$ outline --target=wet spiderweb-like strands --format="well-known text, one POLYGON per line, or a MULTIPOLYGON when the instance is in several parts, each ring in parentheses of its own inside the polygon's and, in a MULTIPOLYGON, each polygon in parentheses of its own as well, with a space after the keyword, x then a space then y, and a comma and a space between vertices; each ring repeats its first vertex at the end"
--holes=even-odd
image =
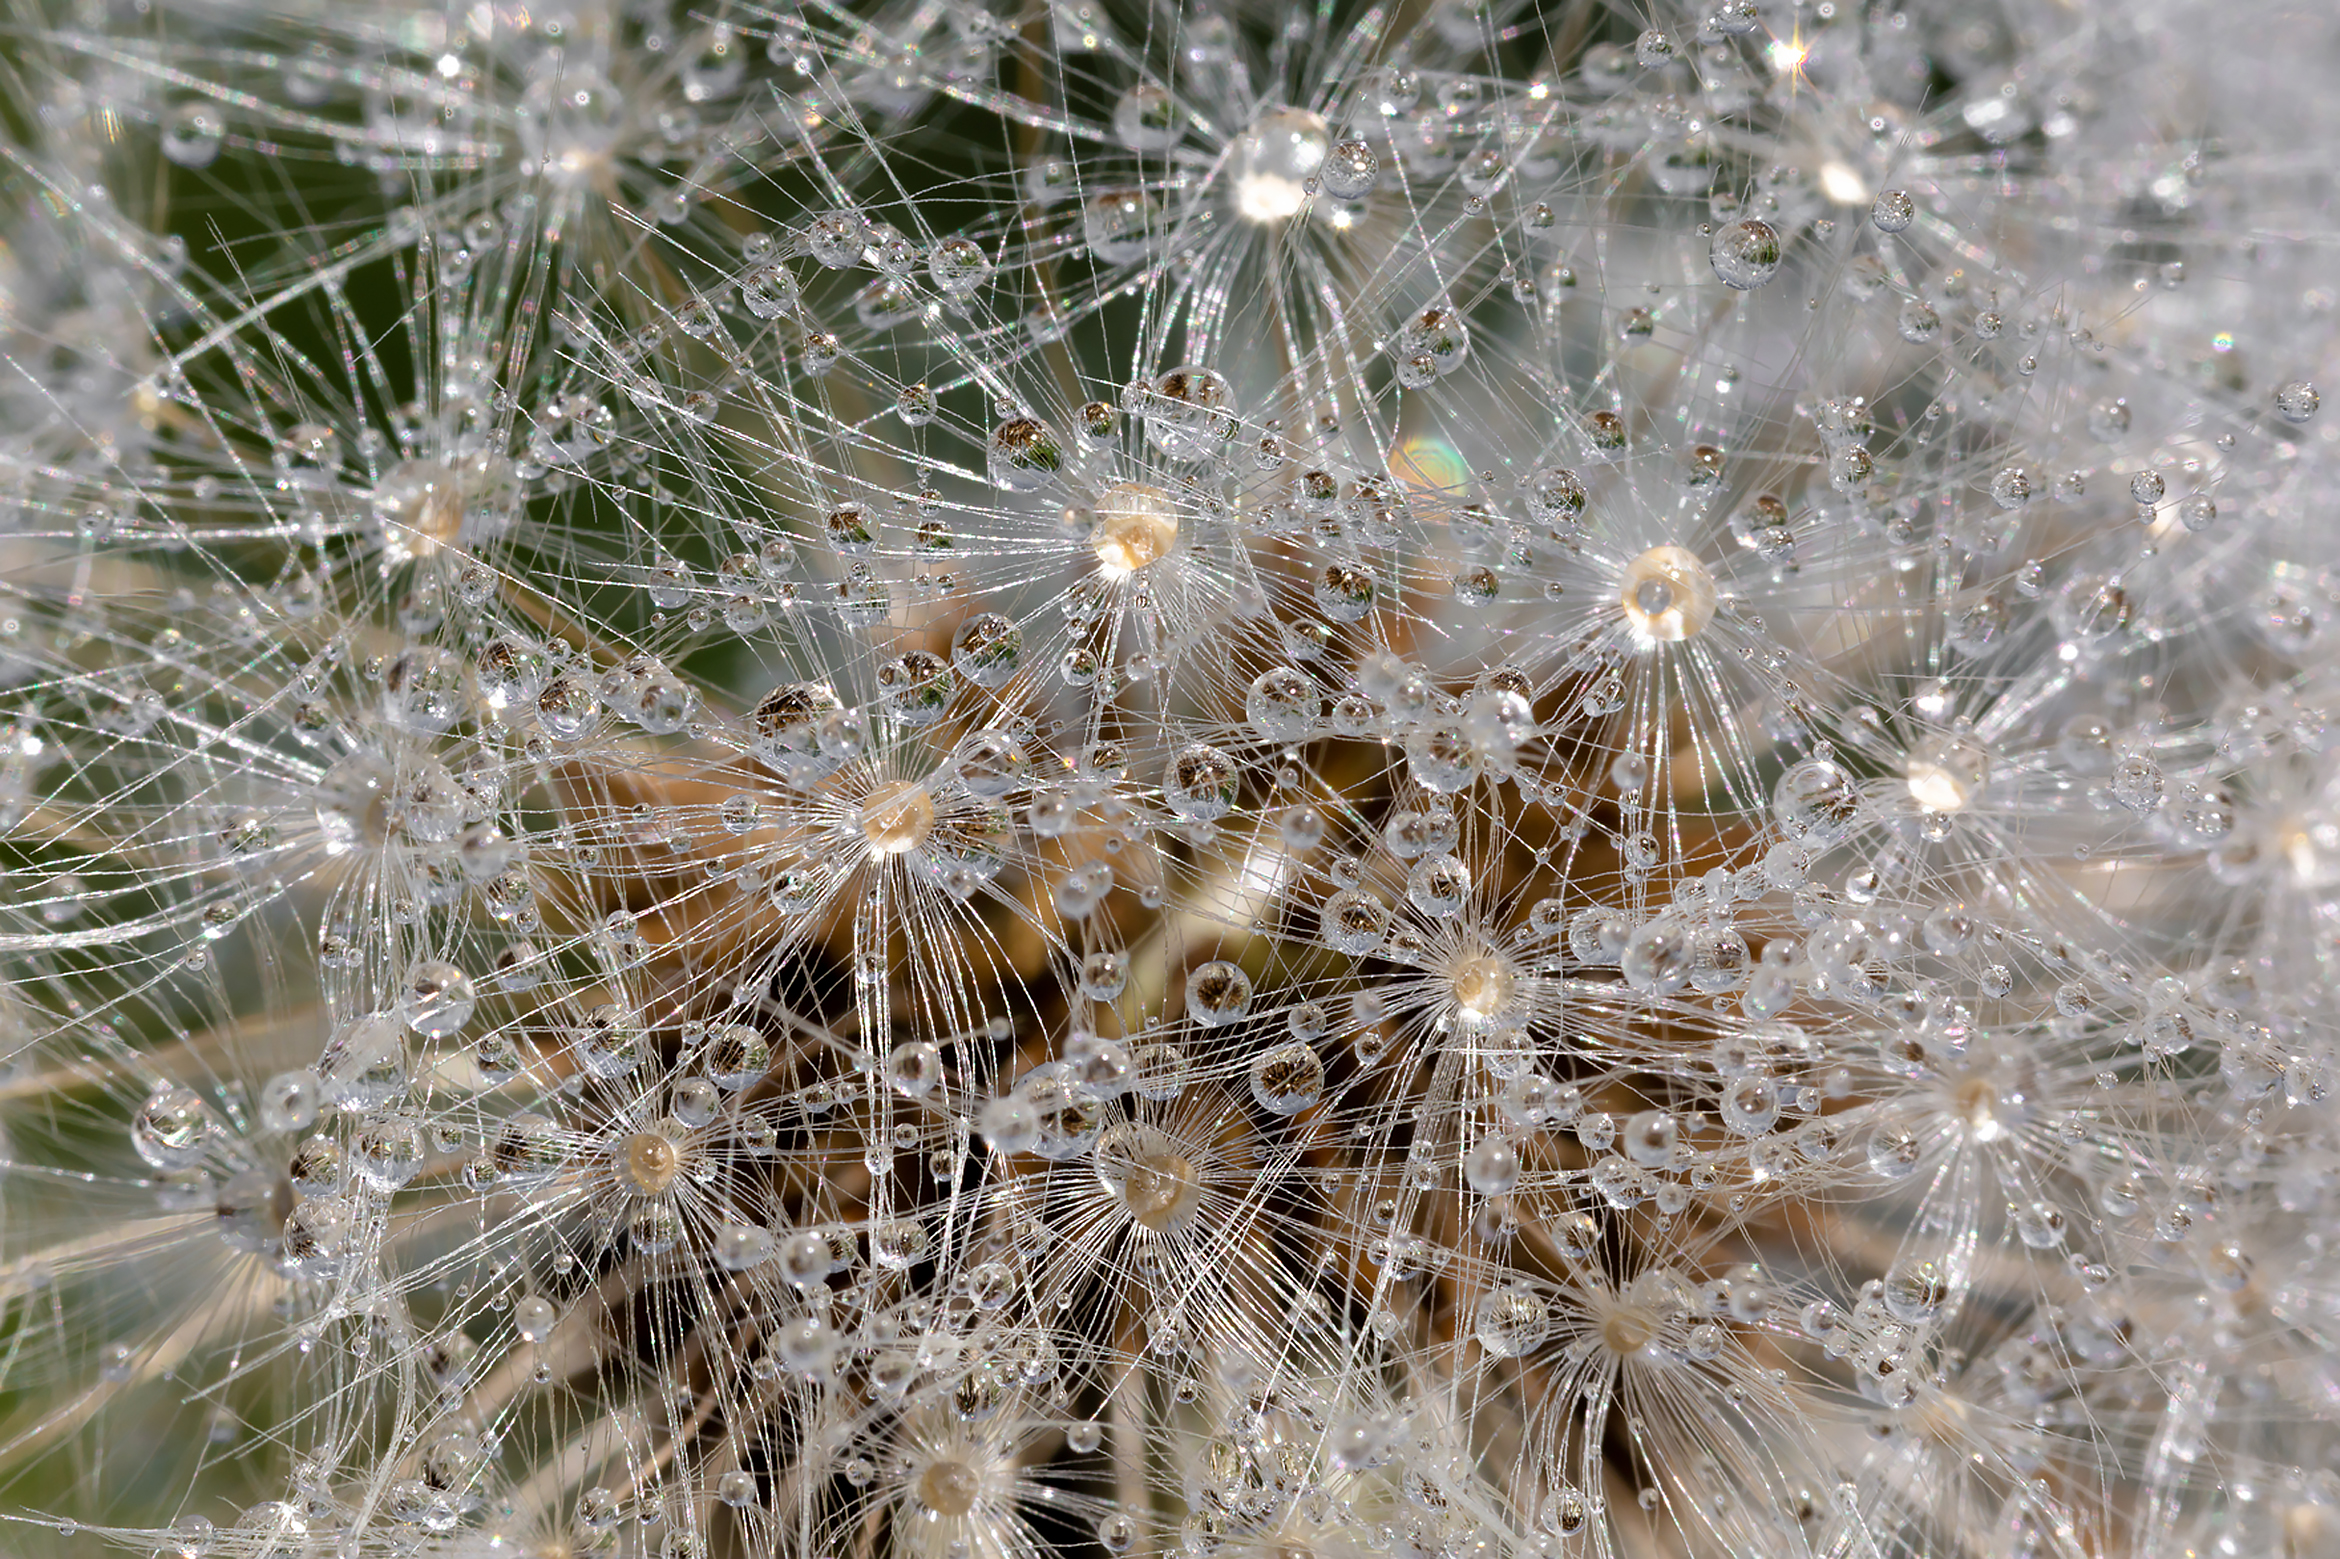
POLYGON ((232 1556, 1353 1559, 2340 1553, 2331 1402, 2334 885, 2332 447, 2328 17, 2247 26, 2194 5, 1361 5, 576 4, 437 10, 163 2, 11 12, 0 187, 0 1512, 30 1551, 232 1556))

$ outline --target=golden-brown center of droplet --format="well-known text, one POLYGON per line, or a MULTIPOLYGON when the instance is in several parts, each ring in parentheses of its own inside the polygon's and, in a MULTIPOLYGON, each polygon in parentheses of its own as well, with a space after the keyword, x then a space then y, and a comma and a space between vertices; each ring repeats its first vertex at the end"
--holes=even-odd
POLYGON ((1662 545, 1647 550, 1627 565, 1621 580, 1620 602, 1630 623, 1644 638, 1659 642, 1675 642, 1695 636, 1711 622, 1719 600, 1711 573, 1695 554, 1680 546, 1662 545))
POLYGON ((1953 1089, 1953 1100, 1956 1111, 1980 1141, 1996 1141, 2003 1133, 2005 1127, 1998 1117, 1999 1101, 1998 1091, 1987 1074, 1971 1074, 1957 1081, 1953 1089))
POLYGON ((1453 968, 1450 981, 1452 995, 1459 1015, 1471 1023, 1484 1023, 1509 1009, 1516 991, 1516 979, 1509 962, 1494 954, 1486 953, 1464 959, 1453 968))
POLYGON ((413 557, 425 558, 458 541, 463 516, 464 496, 461 472, 453 465, 412 459, 393 468, 375 493, 375 502, 394 533, 393 548, 413 557))
POLYGON ((1986 751, 1962 737, 1922 743, 1912 752, 1905 769, 1909 793, 1922 806, 1933 812, 1954 812, 1966 807, 1988 781, 1990 766, 1986 751))
POLYGON ((1131 1215, 1139 1225, 1159 1234, 1184 1221, 1193 1211, 1200 1194, 1192 1162, 1181 1154, 1165 1150, 1138 1159, 1130 1168, 1122 1190, 1123 1199, 1131 1215))
POLYGON ((917 1484, 918 1499, 925 1507, 938 1515, 950 1517, 964 1516, 972 1510, 981 1493, 981 1482, 975 1471, 961 1461, 945 1459, 934 1462, 920 1475, 917 1484))
POLYGON ((1601 1323, 1602 1344, 1614 1355, 1624 1357, 1639 1352, 1654 1335, 1654 1327, 1648 1317, 1637 1308, 1621 1307, 1608 1314, 1601 1323))
POLYGON ((884 782, 872 791, 861 808, 861 825, 873 857, 890 857, 904 854, 922 845, 932 828, 936 817, 933 800, 924 788, 907 781, 884 782))
POLYGON ((1117 576, 1131 574, 1168 554, 1176 540, 1179 528, 1178 512, 1169 494, 1159 487, 1140 483, 1122 483, 1105 490, 1094 505, 1094 522, 1089 538, 1093 551, 1108 573, 1117 576))
POLYGON ((619 1175, 629 1189, 643 1196, 659 1196, 671 1187, 680 1172, 683 1154, 677 1144, 659 1132, 645 1131, 632 1134, 624 1141, 619 1158, 619 1175))

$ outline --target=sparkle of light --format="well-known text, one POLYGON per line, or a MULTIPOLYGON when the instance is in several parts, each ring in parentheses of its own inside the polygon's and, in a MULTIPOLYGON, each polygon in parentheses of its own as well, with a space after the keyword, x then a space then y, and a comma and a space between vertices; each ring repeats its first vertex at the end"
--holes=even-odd
POLYGON ((1985 753, 1971 742, 1956 738, 1925 743, 1912 753, 1904 769, 1910 795, 1922 806, 1934 812, 1957 812, 1968 805, 1989 779, 1989 760, 1985 753))
POLYGON ((1849 206, 1863 206, 1872 202, 1873 196, 1867 184, 1853 168, 1841 161, 1831 161, 1821 166, 1819 180, 1822 191, 1834 203, 1849 206))

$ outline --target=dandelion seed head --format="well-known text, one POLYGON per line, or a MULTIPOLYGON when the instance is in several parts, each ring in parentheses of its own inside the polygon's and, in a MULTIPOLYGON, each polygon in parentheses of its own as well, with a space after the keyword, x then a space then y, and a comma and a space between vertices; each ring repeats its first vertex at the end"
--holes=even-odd
POLYGON ((1494 4, 1141 14, 1122 6, 496 10, 404 17, 157 3, 20 26, 0 232, 0 944, 0 1513, 61 1550, 1271 1559, 1488 1554, 2310 1551, 2324 1540, 2332 1142, 2329 432, 2317 413, 2331 327, 2321 18, 2295 20, 2281 57, 2175 3, 2000 13, 1712 7, 1556 19, 1494 4))

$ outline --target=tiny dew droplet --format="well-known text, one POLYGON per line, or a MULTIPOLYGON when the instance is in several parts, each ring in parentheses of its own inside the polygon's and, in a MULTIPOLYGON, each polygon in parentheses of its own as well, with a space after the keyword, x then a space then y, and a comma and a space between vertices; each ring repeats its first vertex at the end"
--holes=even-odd
POLYGON ((166 158, 178 166, 194 169, 208 168, 217 158, 224 142, 226 126, 221 105, 208 99, 183 104, 171 111, 165 123, 161 139, 161 148, 166 158))
POLYGON ((1734 290, 1750 290, 1761 287, 1776 274, 1782 259, 1782 242, 1776 230, 1762 221, 1746 219, 1726 224, 1715 233, 1710 246, 1710 264, 1717 277, 1734 290))

